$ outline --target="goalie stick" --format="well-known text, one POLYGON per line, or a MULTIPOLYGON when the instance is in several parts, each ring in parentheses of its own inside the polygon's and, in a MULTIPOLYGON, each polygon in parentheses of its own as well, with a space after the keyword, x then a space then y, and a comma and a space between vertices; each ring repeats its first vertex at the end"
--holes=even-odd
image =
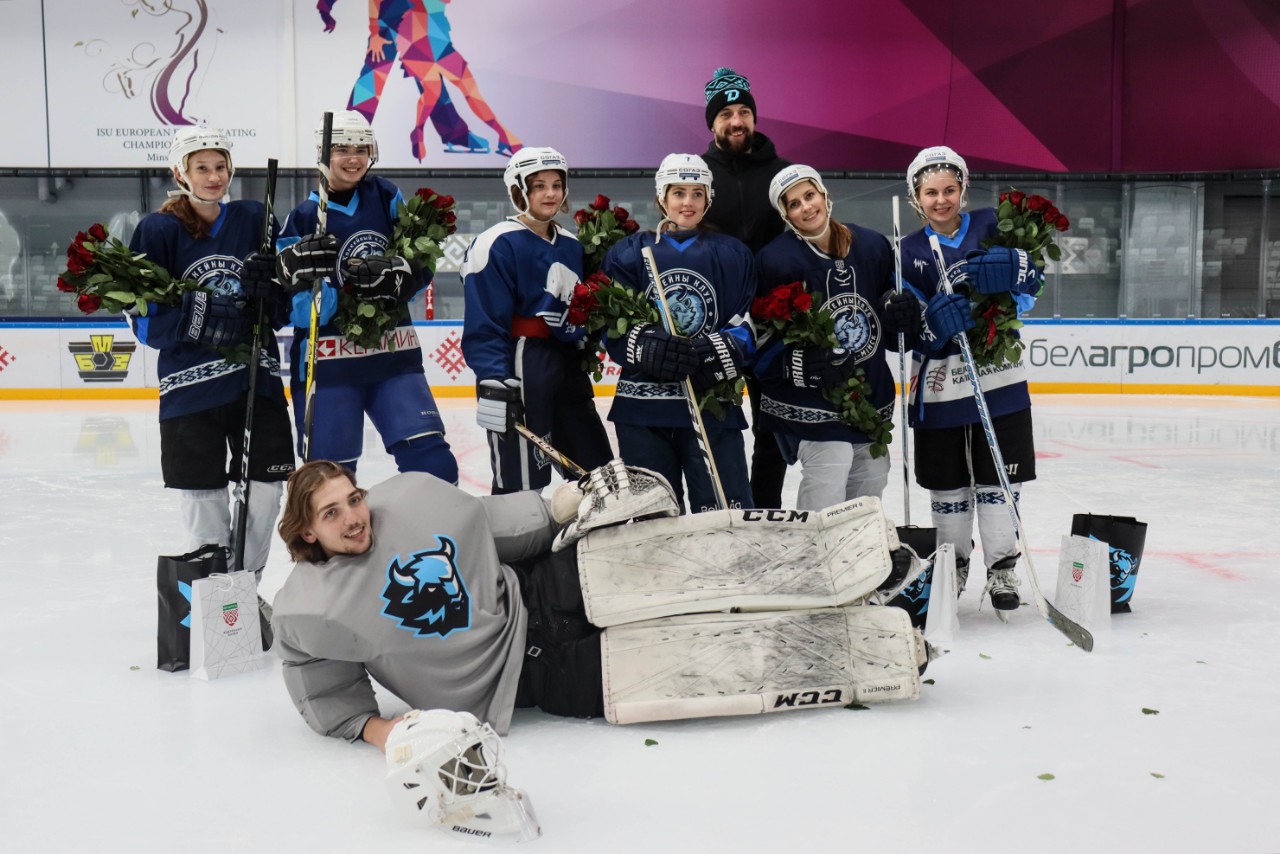
MULTIPOLYGON (((714 491, 718 510, 728 509, 728 504, 710 446, 709 439, 690 377, 685 377, 682 384, 699 447, 714 491)), ((642 254, 654 282, 664 328, 672 335, 680 335, 671 315, 657 265, 651 247, 643 247, 642 254)))
POLYGON ((589 473, 521 422, 515 422, 514 427, 517 432, 541 452, 560 469, 562 474, 568 479, 576 480, 589 473))
MULTIPOLYGON (((1043 595, 1035 571, 1030 551, 1026 545, 1024 529, 999 446, 966 333, 962 332, 954 337, 960 346, 981 423, 1013 524, 1018 547, 1026 562, 1028 578, 1040 613, 1047 621, 1066 636, 1078 647, 1086 652, 1092 651, 1094 643, 1092 634, 1052 605, 1043 595)), ((949 294, 953 291, 937 235, 929 235, 929 242, 938 271, 941 291, 949 294)))
MULTIPOLYGON (((317 338, 319 325, 319 315, 322 298, 323 277, 317 277, 313 283, 309 328, 303 435, 302 440, 302 457, 304 462, 310 461, 310 450, 314 416, 314 401, 316 389, 315 372, 318 348, 317 338)), ((318 196, 317 223, 316 235, 321 236, 327 233, 327 214, 329 190, 329 170, 332 142, 333 112, 324 112, 323 117, 322 144, 318 196)))
MULTIPOLYGON (((252 337, 247 398, 245 409, 244 432, 240 462, 240 477, 233 491, 235 506, 235 523, 233 531, 233 549, 236 569, 245 570, 244 561, 248 515, 248 500, 250 488, 250 476, 249 459, 252 440, 252 428, 265 309, 264 300, 258 299, 252 337)), ((269 159, 267 165, 262 253, 272 255, 273 247, 272 220, 278 165, 277 159, 269 159)))

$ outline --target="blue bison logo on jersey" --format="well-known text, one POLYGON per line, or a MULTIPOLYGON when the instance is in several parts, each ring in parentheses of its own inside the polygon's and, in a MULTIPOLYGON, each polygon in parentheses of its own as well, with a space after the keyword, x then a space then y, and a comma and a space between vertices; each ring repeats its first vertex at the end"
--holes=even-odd
POLYGON ((1113 601, 1117 604, 1124 603, 1132 596, 1136 582, 1135 574, 1138 570, 1138 565, 1129 551, 1108 546, 1113 601))
POLYGON ((437 548, 413 552, 406 561, 397 554, 387 566, 388 584, 381 597, 387 601, 383 614, 400 622, 400 627, 424 635, 434 634, 445 637, 455 630, 470 629, 470 597, 455 563, 456 543, 450 538, 436 535, 437 548))

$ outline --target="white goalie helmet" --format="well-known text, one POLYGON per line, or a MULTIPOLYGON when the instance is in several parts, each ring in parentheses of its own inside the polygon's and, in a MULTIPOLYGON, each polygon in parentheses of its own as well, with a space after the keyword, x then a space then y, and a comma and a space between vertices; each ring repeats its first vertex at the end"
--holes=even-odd
POLYGON ((555 149, 547 147, 526 147, 513 154, 504 170, 503 178, 513 205, 520 214, 528 214, 527 190, 528 178, 541 171, 554 170, 562 173, 567 211, 568 185, 568 169, 566 157, 555 149), (510 192, 517 188, 525 202, 524 208, 516 204, 514 197, 510 192))
POLYGON ((776 174, 769 184, 769 199, 782 218, 787 229, 810 239, 819 240, 825 235, 830 222, 833 205, 829 194, 818 172, 810 166, 797 164, 785 167, 776 174), (783 197, 788 190, 805 181, 812 182, 825 199, 827 217, 822 230, 816 235, 804 235, 794 228, 787 216, 783 197))
POLYGON ((951 171, 958 177, 961 188, 961 209, 966 204, 969 185, 969 171, 963 158, 952 149, 946 146, 933 146, 920 151, 913 160, 908 168, 906 176, 909 203, 923 217, 923 211, 919 204, 916 191, 921 181, 937 171, 944 170, 951 171))
POLYGON ((704 160, 699 155, 675 153, 664 158, 655 174, 655 188, 659 205, 663 202, 668 188, 676 185, 697 184, 706 187, 707 203, 708 209, 714 196, 712 173, 704 160))
POLYGON ((179 189, 169 192, 170 196, 186 195, 194 201, 213 204, 221 201, 200 199, 191 192, 187 166, 191 155, 204 150, 218 150, 226 157, 228 174, 228 188, 234 173, 234 168, 231 153, 232 144, 223 130, 202 126, 183 126, 176 129, 170 141, 168 163, 179 182, 179 189))
MULTIPOLYGON (((331 146, 340 145, 367 145, 370 149, 370 169, 378 161, 379 151, 374 132, 369 122, 361 113, 352 110, 336 111, 333 115, 331 134, 331 146)), ((322 122, 315 132, 317 166, 322 164, 324 154, 323 147, 324 130, 322 122)))
POLYGON ((506 770, 502 760, 502 743, 492 728, 469 713, 438 709, 409 711, 392 729, 386 743, 387 785, 393 799, 415 818, 454 836, 491 841, 530 841, 540 836, 540 828, 528 796, 524 792, 506 785, 506 770))

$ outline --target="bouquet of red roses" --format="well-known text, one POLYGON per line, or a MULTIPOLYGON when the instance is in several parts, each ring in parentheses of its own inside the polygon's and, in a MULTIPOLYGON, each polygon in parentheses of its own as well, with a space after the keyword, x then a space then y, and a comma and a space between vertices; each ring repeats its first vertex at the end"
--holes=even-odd
MULTIPOLYGON (((765 295, 754 299, 751 312, 758 329, 765 328, 780 336, 783 344, 832 349, 839 347, 832 314, 824 309, 814 310, 812 297, 800 281, 778 286, 765 295)), ((854 375, 842 385, 822 390, 823 397, 834 406, 841 422, 864 433, 871 441, 870 455, 875 458, 887 455, 893 423, 886 419, 870 399, 871 389, 863 368, 858 367, 854 375)))
MULTIPOLYGON (((456 231, 456 202, 452 196, 442 195, 429 188, 420 188, 410 197, 397 205, 397 217, 386 253, 390 256, 400 256, 433 274, 443 253, 442 245, 445 239, 456 231)), ((407 308, 401 304, 388 305, 359 299, 348 285, 340 291, 335 321, 339 329, 350 342, 367 349, 383 348, 395 350, 395 339, 393 331, 407 314, 407 308)))
POLYGON ((181 303, 183 292, 201 289, 197 282, 174 278, 162 267, 146 259, 144 254, 135 254, 117 238, 109 237, 103 225, 95 222, 87 231, 79 232, 67 250, 67 268, 57 279, 56 287, 61 293, 76 294, 76 307, 87 315, 99 310, 115 313, 123 311, 146 317, 152 304, 175 306, 181 303))
MULTIPOLYGON (((1069 229, 1069 220, 1045 196, 1030 195, 1011 189, 1000 194, 997 212, 998 231, 995 236, 982 241, 983 247, 1000 246, 1026 251, 1039 271, 1044 269, 1046 257, 1056 262, 1061 256, 1061 249, 1053 242, 1054 236, 1069 229)), ((975 362, 984 366, 1018 361, 1023 346, 1015 331, 1024 325, 1018 318, 1017 305, 1010 293, 994 294, 971 294, 973 315, 978 324, 967 333, 975 362)))
POLYGON ((578 210, 574 215, 574 220, 578 227, 577 237, 584 250, 584 271, 588 276, 599 271, 608 249, 626 236, 639 230, 639 225, 621 205, 610 208, 611 203, 609 197, 599 194, 587 208, 578 210))

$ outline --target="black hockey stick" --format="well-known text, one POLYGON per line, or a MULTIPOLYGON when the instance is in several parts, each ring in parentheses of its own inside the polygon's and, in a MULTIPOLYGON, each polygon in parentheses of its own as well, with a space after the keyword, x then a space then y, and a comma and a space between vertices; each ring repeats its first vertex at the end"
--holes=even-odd
MULTIPOLYGON (((966 333, 961 331, 955 338, 960 346, 979 416, 1012 521, 1018 546, 1026 562, 1028 577, 1041 615, 1052 625, 1066 636, 1078 647, 1087 653, 1093 650, 1094 642, 1091 633, 1052 605, 1043 595, 1034 568, 1030 551, 1026 543, 1024 529, 999 446, 966 333)), ((931 235, 929 241, 939 274, 940 288, 946 293, 953 292, 937 236, 931 235)))
MULTIPOLYGON (((244 562, 248 517, 248 501, 250 489, 250 468, 249 463, 252 438, 252 429, 265 310, 264 300, 258 299, 252 337, 247 396, 245 408, 244 432, 240 460, 240 478, 234 490, 235 514, 233 533, 233 549, 236 569, 245 570, 244 562)), ((278 166, 277 159, 269 159, 267 166, 262 254, 273 254, 273 236, 272 231, 273 209, 278 166)))
MULTIPOLYGON (((305 402, 302 444, 302 457, 304 462, 310 461, 311 443, 315 406, 314 401, 316 390, 315 375, 318 347, 317 338, 324 277, 318 277, 313 281, 309 330, 305 388, 305 402)), ((327 233, 327 221, 329 190, 329 170, 331 153, 333 112, 325 112, 323 116, 322 147, 320 158, 321 163, 318 193, 317 227, 316 236, 322 236, 327 233)))
POLYGON ((517 432, 547 457, 554 464, 561 470, 562 475, 571 480, 575 480, 589 473, 521 422, 515 422, 514 427, 517 432))
MULTIPOLYGON (((728 503, 710 446, 709 438, 707 433, 691 378, 685 377, 682 384, 699 447, 712 485, 717 503, 717 509, 723 510, 728 509, 728 503)), ((664 328, 672 335, 680 335, 671 315, 657 265, 651 247, 643 247, 642 254, 654 282, 664 328)))

